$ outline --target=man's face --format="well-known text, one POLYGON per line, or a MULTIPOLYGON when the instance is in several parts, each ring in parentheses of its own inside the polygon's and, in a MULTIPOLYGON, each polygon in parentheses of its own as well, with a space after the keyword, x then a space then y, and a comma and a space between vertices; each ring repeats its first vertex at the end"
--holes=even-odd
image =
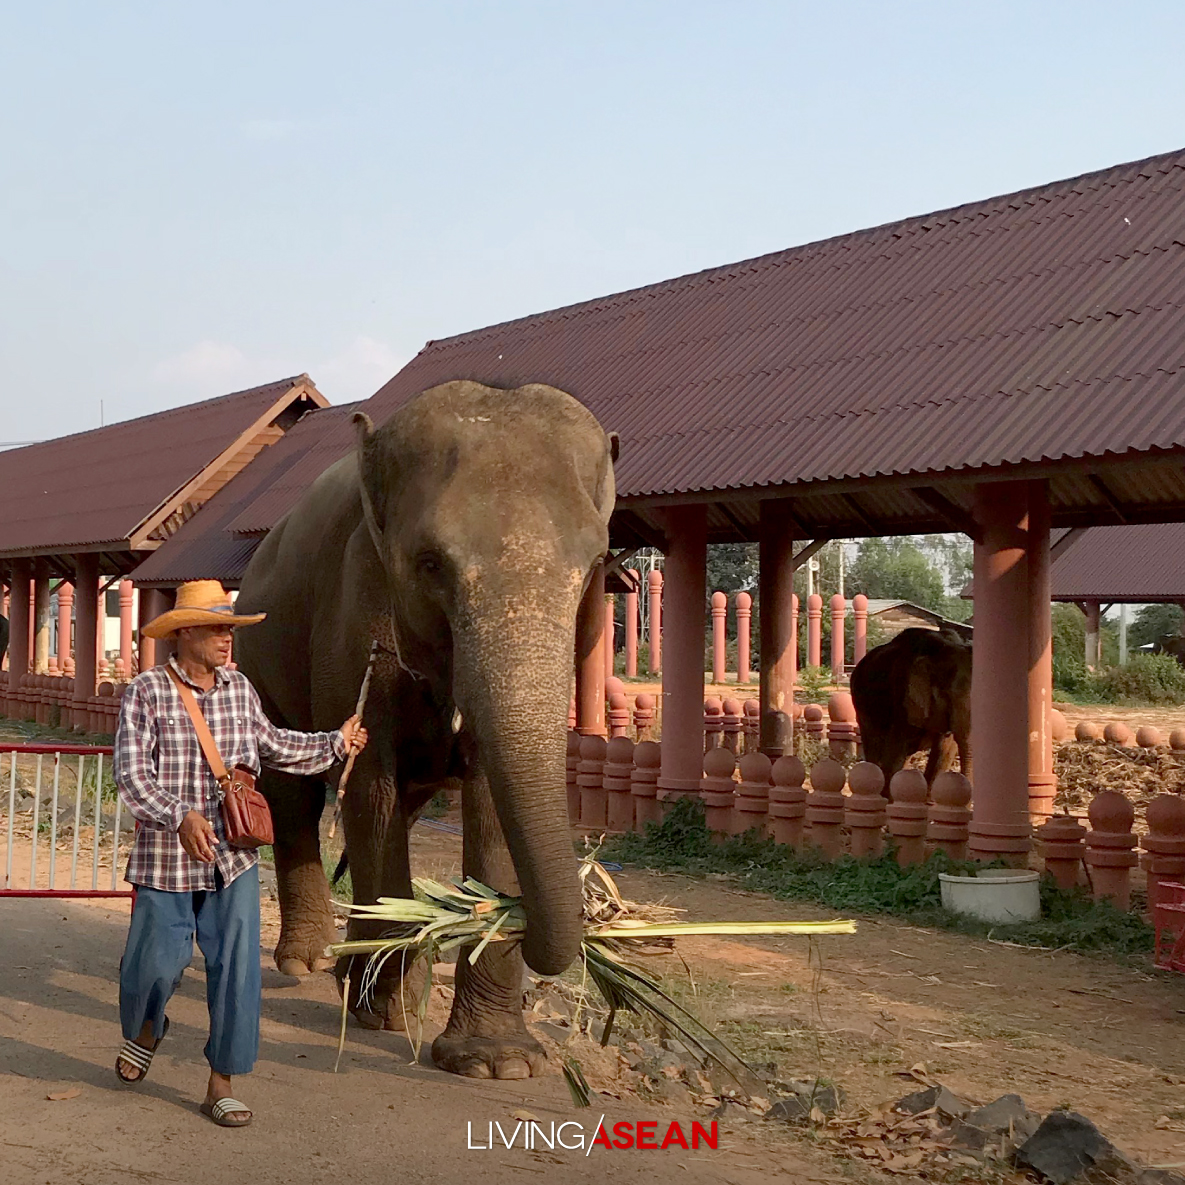
POLYGON ((185 628, 177 631, 178 645, 178 657, 213 668, 224 666, 230 661, 232 648, 233 626, 227 625, 210 625, 185 628))

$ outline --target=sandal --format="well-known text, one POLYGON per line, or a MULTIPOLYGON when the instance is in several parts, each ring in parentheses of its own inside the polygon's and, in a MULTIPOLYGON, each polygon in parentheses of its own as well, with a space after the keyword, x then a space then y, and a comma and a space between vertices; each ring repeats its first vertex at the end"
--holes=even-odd
POLYGON ((208 1101, 202 1103, 199 1109, 202 1114, 212 1119, 215 1124, 225 1127, 245 1127, 251 1123, 253 1116, 251 1110, 237 1100, 229 1097, 217 1100, 212 1103, 208 1101), (236 1118, 236 1116, 245 1116, 245 1118, 236 1118))
POLYGON ((124 1085, 131 1086, 141 1083, 146 1077, 155 1055, 169 1030, 170 1024, 169 1018, 165 1017, 162 1035, 150 1050, 131 1040, 125 1040, 118 1053, 115 1065, 116 1076, 124 1085), (120 1070, 121 1061, 138 1070, 139 1074, 133 1078, 126 1077, 120 1070))

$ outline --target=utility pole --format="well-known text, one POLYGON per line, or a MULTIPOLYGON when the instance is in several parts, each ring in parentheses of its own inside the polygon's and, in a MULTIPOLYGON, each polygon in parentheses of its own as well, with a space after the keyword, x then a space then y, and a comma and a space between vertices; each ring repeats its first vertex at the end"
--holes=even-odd
POLYGON ((1128 661, 1128 622, 1129 606, 1125 603, 1119 606, 1119 666, 1126 666, 1128 661))

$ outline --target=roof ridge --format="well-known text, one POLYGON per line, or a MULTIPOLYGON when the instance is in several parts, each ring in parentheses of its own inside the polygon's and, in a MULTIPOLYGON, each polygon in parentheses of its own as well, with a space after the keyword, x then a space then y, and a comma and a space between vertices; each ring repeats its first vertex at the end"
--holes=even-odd
POLYGON ((775 261, 828 246, 853 242, 900 227, 917 226, 931 220, 973 210, 983 210, 1024 197, 1035 196, 1089 180, 1104 182, 1108 176, 1143 168, 1155 162, 1177 161, 1173 167, 1185 169, 1185 147, 1166 152, 989 197, 942 208, 928 213, 910 216, 722 264, 643 285, 502 321, 442 338, 429 340, 404 369, 410 368, 421 356, 439 347, 451 346, 463 340, 478 341, 484 335, 527 323, 578 315, 598 306, 607 308, 624 299, 665 293, 681 283, 706 280, 733 270, 769 265, 775 261))

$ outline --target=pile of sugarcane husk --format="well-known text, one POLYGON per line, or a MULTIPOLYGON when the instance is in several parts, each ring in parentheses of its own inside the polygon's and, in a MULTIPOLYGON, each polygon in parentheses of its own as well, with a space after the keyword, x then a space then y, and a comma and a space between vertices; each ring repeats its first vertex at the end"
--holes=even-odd
MULTIPOLYGON (((594 987, 609 1009, 601 1044, 609 1042, 616 1013, 622 1010, 653 1019, 723 1067, 747 1091, 757 1082, 744 1061, 637 966, 636 959, 672 953, 676 937, 696 935, 814 935, 855 933, 855 923, 847 919, 827 922, 770 921, 697 923, 674 920, 681 911, 660 904, 643 905, 624 899, 608 871, 590 854, 579 865, 585 930, 579 958, 584 982, 594 987)), ((364 1004, 372 997, 385 963, 398 955, 406 968, 413 959, 422 957, 429 970, 418 999, 404 1010, 418 1022, 413 1048, 418 1059, 432 981, 431 968, 444 955, 461 947, 472 964, 491 942, 520 941, 527 925, 521 899, 504 895, 469 877, 446 885, 429 878, 413 878, 413 898, 381 898, 374 904, 356 904, 343 907, 352 916, 391 923, 391 929, 379 938, 346 941, 329 947, 334 956, 352 959, 343 997, 342 1041, 350 980, 359 974, 359 1001, 364 1004), (365 960, 358 972, 353 968, 357 958, 365 960)), ((588 1093, 577 1065, 563 1067, 575 1100, 583 1104, 588 1093)))
POLYGON ((1121 746, 1107 741, 1065 742, 1055 747, 1055 771, 1058 781, 1055 809, 1078 814, 1085 813, 1094 795, 1103 790, 1119 791, 1129 798, 1137 810, 1136 831, 1141 834, 1144 829, 1143 809, 1152 798, 1165 793, 1182 793, 1185 789, 1185 758, 1164 749, 1121 746))

